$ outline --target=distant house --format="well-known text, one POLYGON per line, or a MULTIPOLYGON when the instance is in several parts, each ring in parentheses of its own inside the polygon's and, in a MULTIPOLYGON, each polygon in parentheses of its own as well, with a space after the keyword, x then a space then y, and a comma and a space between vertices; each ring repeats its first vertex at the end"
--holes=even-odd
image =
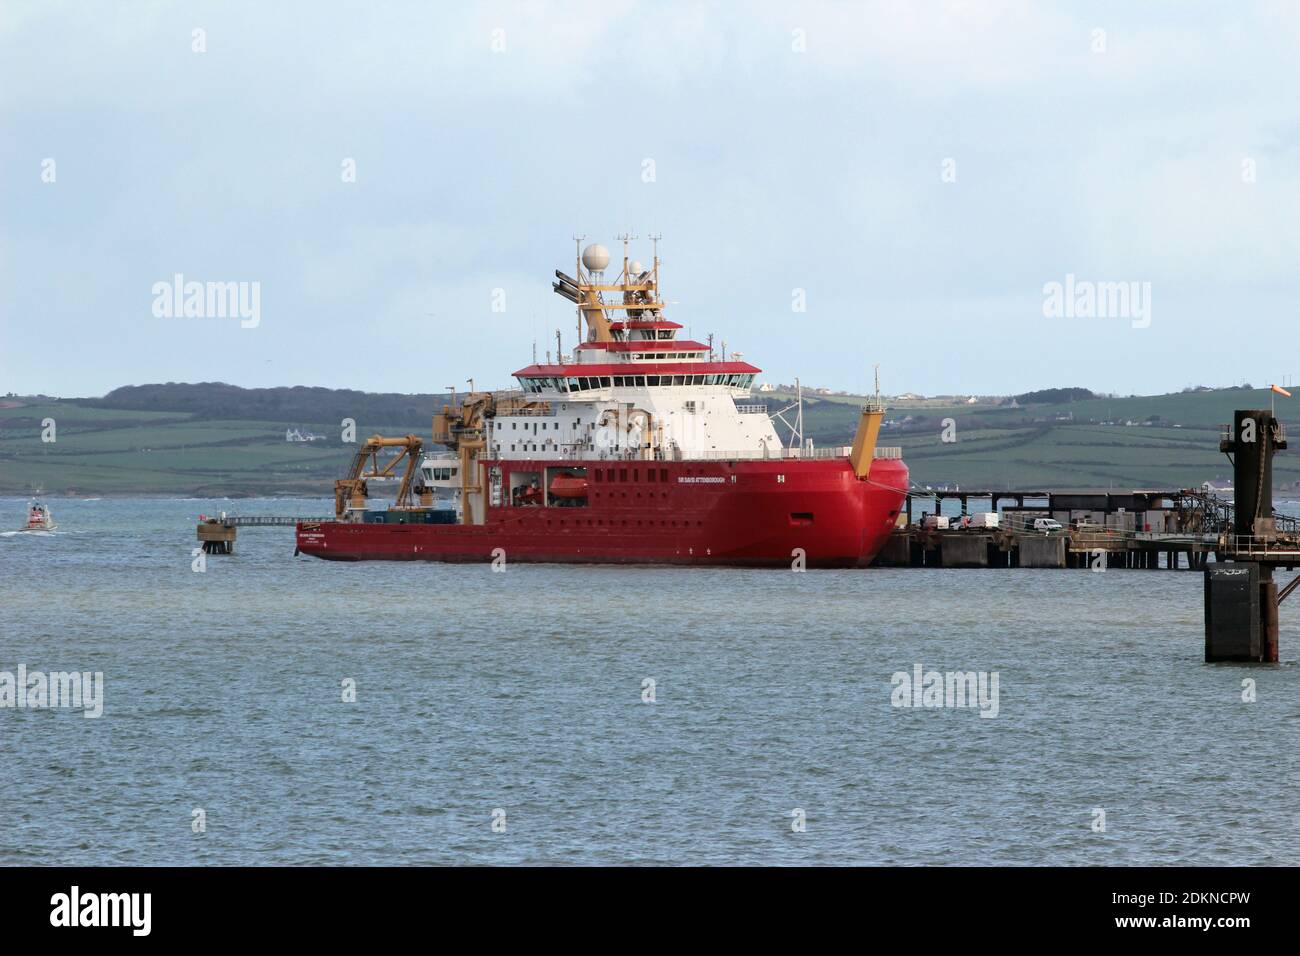
POLYGON ((286 430, 285 442, 309 442, 323 440, 325 436, 294 428, 290 428, 286 430))
POLYGON ((771 392, 776 391, 776 386, 770 383, 763 383, 758 386, 758 392, 771 392))

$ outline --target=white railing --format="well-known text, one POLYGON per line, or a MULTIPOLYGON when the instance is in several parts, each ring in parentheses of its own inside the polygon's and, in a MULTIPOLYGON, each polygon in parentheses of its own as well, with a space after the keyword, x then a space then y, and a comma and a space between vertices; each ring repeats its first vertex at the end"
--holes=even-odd
MULTIPOLYGON (((682 460, 732 460, 793 459, 820 460, 846 458, 850 456, 851 446, 835 446, 809 449, 793 448, 782 448, 771 450, 765 453, 760 450, 726 451, 699 451, 683 453, 682 460)), ((896 460, 902 459, 902 448, 897 446, 879 446, 874 450, 873 459, 896 460)))
POLYGON ((1218 548, 1234 555, 1248 555, 1270 556, 1293 555, 1300 556, 1300 536, 1289 535, 1267 538, 1251 535, 1241 535, 1224 533, 1218 537, 1218 548))
MULTIPOLYGON (((680 455, 656 449, 651 457, 647 457, 643 449, 598 449, 587 443, 565 443, 542 446, 531 457, 558 457, 574 461, 659 461, 670 460, 693 461, 766 460, 824 460, 849 458, 851 446, 840 446, 806 449, 777 448, 765 452, 761 449, 683 451, 680 455)), ((873 459, 898 460, 902 458, 902 447, 883 446, 875 449, 873 459)), ((494 443, 494 455, 500 457, 500 441, 494 443)), ((511 453, 513 459, 521 456, 511 453)))
POLYGON ((744 450, 714 450, 684 451, 680 459, 685 461, 708 460, 777 460, 806 458, 811 459, 819 459, 845 457, 847 453, 843 449, 833 448, 816 449, 810 452, 799 449, 776 448, 767 451, 750 449, 744 450))

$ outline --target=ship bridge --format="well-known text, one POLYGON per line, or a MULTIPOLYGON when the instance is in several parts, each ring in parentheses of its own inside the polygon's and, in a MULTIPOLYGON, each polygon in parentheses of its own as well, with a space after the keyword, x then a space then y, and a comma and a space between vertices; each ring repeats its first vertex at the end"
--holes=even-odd
POLYGON ((732 452, 756 456, 777 455, 783 447, 765 407, 750 402, 751 387, 761 370, 735 356, 716 355, 711 344, 677 337, 683 326, 664 317, 659 287, 659 260, 656 247, 652 266, 648 269, 630 258, 625 236, 623 262, 617 277, 605 278, 611 257, 602 245, 590 245, 576 257, 574 277, 557 270, 553 291, 574 303, 587 337, 570 353, 514 372, 525 396, 537 405, 520 414, 497 416, 489 425, 488 455, 501 458, 561 457, 571 459, 634 457, 683 459, 732 452))

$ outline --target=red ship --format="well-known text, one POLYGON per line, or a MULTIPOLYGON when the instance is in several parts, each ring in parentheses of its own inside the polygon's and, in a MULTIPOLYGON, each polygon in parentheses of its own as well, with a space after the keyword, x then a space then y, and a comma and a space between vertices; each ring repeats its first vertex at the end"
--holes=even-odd
POLYGON ((348 477, 336 483, 336 520, 298 524, 297 551, 331 560, 491 561, 499 569, 510 561, 697 564, 799 567, 852 567, 870 564, 894 527, 906 493, 909 473, 898 450, 875 445, 884 410, 878 399, 864 405, 852 446, 816 449, 802 439, 797 419, 788 445, 781 442, 766 406, 752 403, 750 392, 758 368, 705 344, 677 338, 681 326, 663 317, 657 252, 649 270, 626 256, 620 274, 606 280, 609 252, 598 244, 581 251, 573 278, 557 270, 553 290, 576 304, 587 337, 572 353, 515 372, 521 388, 510 392, 474 392, 433 418, 432 439, 450 452, 426 457, 419 437, 372 438, 359 449, 348 477), (393 506, 377 506, 369 496, 369 482, 394 477, 403 461, 406 468, 393 506), (450 495, 455 506, 437 507, 439 493, 450 495), (384 448, 400 448, 397 457, 381 461, 384 448))

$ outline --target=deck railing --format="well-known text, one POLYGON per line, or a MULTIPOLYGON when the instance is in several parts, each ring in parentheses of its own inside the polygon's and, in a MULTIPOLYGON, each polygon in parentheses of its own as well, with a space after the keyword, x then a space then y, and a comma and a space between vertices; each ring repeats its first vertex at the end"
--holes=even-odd
MULTIPOLYGON (((765 459, 782 460, 818 460, 847 458, 851 450, 850 446, 829 446, 810 449, 793 448, 781 448, 768 451, 754 450, 699 451, 683 454, 682 460, 761 460, 765 459)), ((873 459, 898 460, 902 459, 902 448, 897 446, 879 446, 874 450, 873 459)))
POLYGON ((1234 555, 1255 556, 1296 556, 1300 559, 1300 535, 1282 535, 1266 537, 1225 533, 1218 536, 1218 549, 1234 555))
MULTIPOLYGON (((750 460, 819 460, 848 458, 851 451, 850 446, 833 446, 809 449, 789 449, 784 447, 765 451, 761 449, 731 450, 705 450, 679 453, 656 449, 652 457, 646 458, 642 449, 598 449, 586 441, 575 443, 547 443, 532 457, 560 457, 578 464, 582 462, 655 460, 706 461, 750 460)), ((897 446, 877 446, 872 458, 886 460, 902 460, 902 448, 897 446)), ((499 439, 494 454, 499 456, 499 439)))

